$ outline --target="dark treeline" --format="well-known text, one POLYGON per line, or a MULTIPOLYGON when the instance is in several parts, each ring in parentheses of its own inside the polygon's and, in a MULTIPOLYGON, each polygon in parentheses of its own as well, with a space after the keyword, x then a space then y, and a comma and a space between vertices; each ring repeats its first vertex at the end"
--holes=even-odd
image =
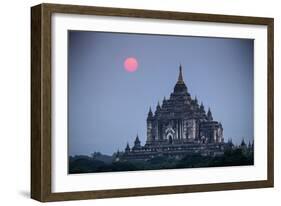
POLYGON ((222 156, 202 156, 197 154, 191 155, 187 155, 180 159, 164 156, 159 156, 152 158, 148 160, 123 160, 115 161, 115 156, 108 156, 96 153, 92 156, 79 156, 69 157, 69 174, 84 173, 106 172, 125 171, 150 170, 169 169, 189 168, 210 167, 232 166, 253 165, 254 163, 253 152, 244 151, 242 148, 238 148, 231 150, 226 150, 222 156))

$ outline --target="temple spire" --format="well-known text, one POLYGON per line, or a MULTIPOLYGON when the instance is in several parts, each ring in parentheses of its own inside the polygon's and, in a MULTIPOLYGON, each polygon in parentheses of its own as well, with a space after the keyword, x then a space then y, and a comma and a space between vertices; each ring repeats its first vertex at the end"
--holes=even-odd
POLYGON ((185 84, 183 79, 182 68, 181 64, 180 63, 179 70, 179 74, 177 82, 174 88, 174 92, 177 93, 187 93, 187 88, 185 84))
POLYGON ((156 110, 157 108, 157 110, 161 109, 159 101, 158 102, 156 110))
POLYGON ((130 152, 130 147, 128 141, 125 149, 125 152, 128 152, 126 153, 130 152))
POLYGON ((181 63, 179 69, 179 73, 178 82, 176 83, 184 83, 182 73, 182 68, 181 63))
POLYGON ((212 121, 213 119, 212 114, 210 108, 210 106, 207 113, 207 117, 209 121, 212 121))
POLYGON ((147 118, 147 121, 151 121, 153 118, 153 113, 151 108, 150 106, 147 118))
POLYGON ((200 109, 205 112, 204 106, 202 101, 201 100, 200 109))

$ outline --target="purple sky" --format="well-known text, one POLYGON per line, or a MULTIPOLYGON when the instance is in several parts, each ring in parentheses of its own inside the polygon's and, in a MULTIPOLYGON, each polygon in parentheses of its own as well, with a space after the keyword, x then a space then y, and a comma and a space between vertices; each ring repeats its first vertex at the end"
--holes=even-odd
POLYGON ((95 32, 69 31, 68 42, 68 87, 69 117, 68 121, 69 155, 82 154, 88 154, 98 151, 109 155, 118 150, 123 150, 128 141, 131 146, 138 132, 141 143, 145 144, 146 134, 146 118, 150 105, 154 111, 158 101, 162 101, 164 96, 169 97, 177 80, 179 64, 182 63, 184 80, 192 97, 197 96, 199 102, 203 101, 206 110, 210 107, 215 120, 222 122, 225 139, 232 138, 234 143, 240 143, 243 137, 246 141, 253 140, 253 54, 254 40, 246 39, 187 37, 156 35, 147 35, 95 32), (138 61, 139 66, 136 72, 130 73, 124 70, 124 60, 131 56, 135 57, 138 61))

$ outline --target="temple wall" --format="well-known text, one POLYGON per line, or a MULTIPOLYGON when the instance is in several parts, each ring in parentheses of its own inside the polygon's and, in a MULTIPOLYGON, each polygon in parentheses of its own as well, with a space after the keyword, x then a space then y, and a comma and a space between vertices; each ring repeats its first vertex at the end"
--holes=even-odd
POLYGON ((196 137, 196 120, 194 119, 190 119, 192 120, 188 120, 188 139, 195 139, 196 137))
POLYGON ((183 139, 187 139, 188 128, 188 124, 187 120, 184 120, 183 123, 183 139))
POLYGON ((152 141, 152 123, 153 122, 149 121, 147 123, 147 141, 152 141))

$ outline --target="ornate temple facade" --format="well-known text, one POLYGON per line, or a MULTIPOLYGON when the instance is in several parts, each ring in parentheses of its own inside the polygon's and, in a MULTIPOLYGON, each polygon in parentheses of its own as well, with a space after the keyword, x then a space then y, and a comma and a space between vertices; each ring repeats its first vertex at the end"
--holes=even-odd
POLYGON ((210 107, 206 113, 203 103, 199 105, 196 97, 192 98, 184 81, 182 71, 181 65, 179 68, 179 75, 173 91, 168 99, 164 99, 161 106, 159 102, 154 113, 150 107, 147 117, 147 136, 146 143, 142 146, 138 136, 137 136, 131 149, 127 143, 123 157, 130 159, 147 159, 159 155, 183 156, 182 155, 198 153, 202 155, 218 155, 223 154, 225 144, 223 136, 223 128, 221 123, 213 119, 210 107))

